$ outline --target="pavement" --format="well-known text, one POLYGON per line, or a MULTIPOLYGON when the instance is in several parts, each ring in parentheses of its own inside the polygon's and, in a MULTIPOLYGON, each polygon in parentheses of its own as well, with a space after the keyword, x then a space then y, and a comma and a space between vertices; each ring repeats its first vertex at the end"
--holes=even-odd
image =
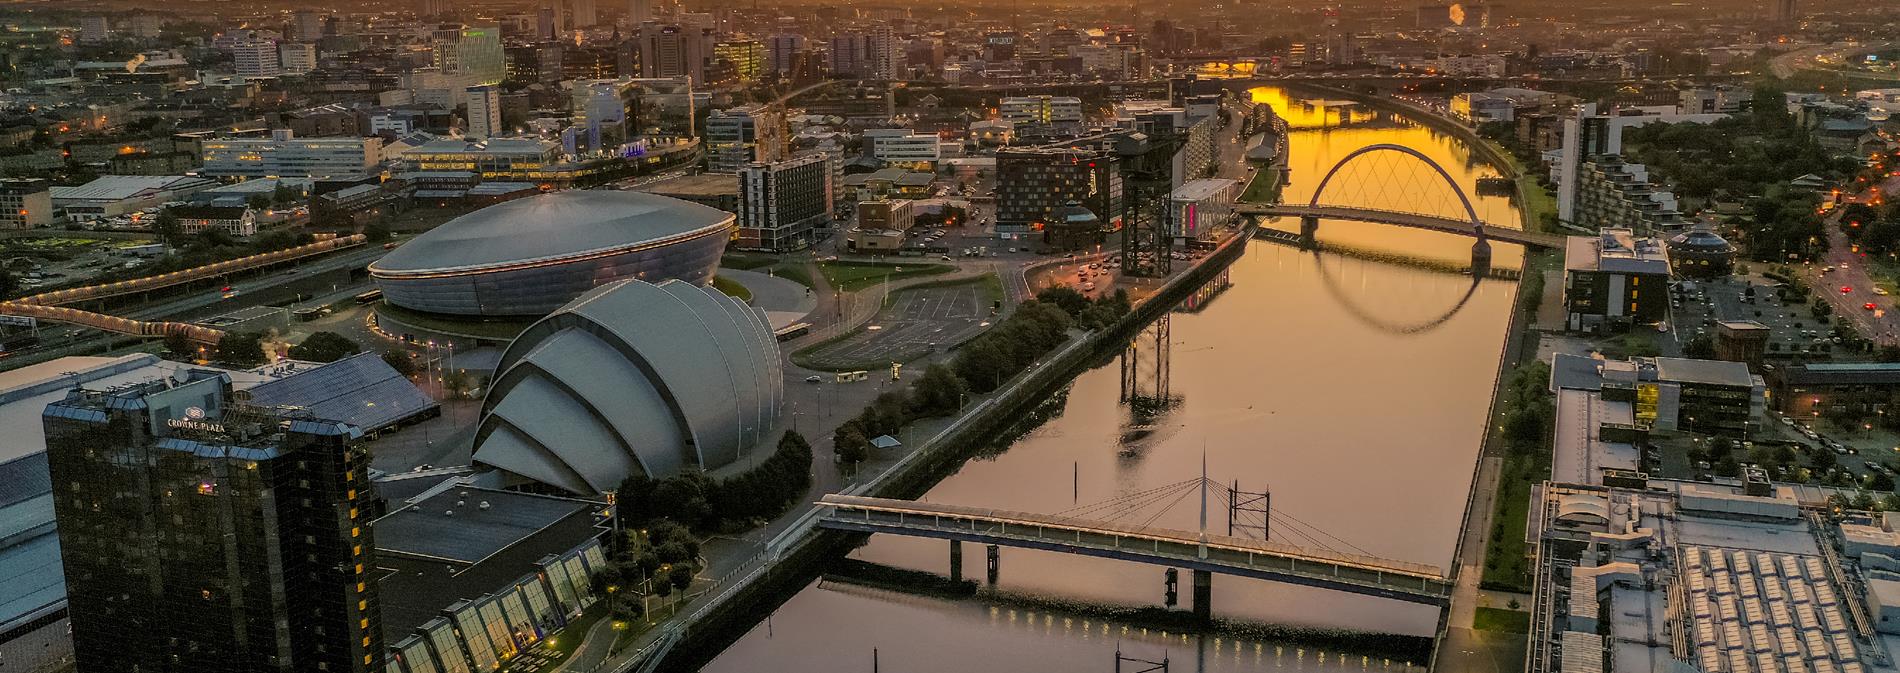
POLYGON ((751 294, 750 305, 765 311, 772 327, 778 329, 803 320, 817 310, 818 299, 811 289, 794 281, 759 272, 734 269, 720 269, 718 275, 744 286, 751 294))
POLYGON ((870 368, 891 362, 904 362, 938 350, 947 350, 974 337, 990 325, 991 315, 978 284, 970 284, 906 289, 892 293, 889 300, 862 330, 847 338, 820 348, 809 356, 809 363, 832 369, 870 368))

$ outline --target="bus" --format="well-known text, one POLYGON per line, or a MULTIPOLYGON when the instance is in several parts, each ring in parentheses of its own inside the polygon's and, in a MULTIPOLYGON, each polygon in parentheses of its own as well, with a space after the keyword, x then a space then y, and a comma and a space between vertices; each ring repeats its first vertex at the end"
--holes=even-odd
POLYGON ((383 296, 383 291, 379 289, 373 289, 357 295, 354 298, 358 304, 370 304, 380 300, 383 296))
POLYGON ((778 342, 785 342, 810 334, 812 326, 808 323, 800 322, 779 329, 775 331, 775 336, 778 342))

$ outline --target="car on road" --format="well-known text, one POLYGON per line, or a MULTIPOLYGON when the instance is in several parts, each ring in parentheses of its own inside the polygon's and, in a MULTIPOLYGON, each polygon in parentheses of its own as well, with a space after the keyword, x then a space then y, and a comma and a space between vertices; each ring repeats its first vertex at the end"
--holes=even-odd
POLYGON ((1877 306, 1874 302, 1868 302, 1863 305, 1863 309, 1870 311, 1876 310, 1877 306))
POLYGON ((1844 295, 1852 293, 1852 288, 1849 286, 1840 286, 1840 293, 1844 295))
POLYGON ((1880 296, 1887 296, 1891 293, 1883 288, 1877 287, 1872 290, 1873 294, 1880 296))
POLYGON ((823 379, 820 375, 812 375, 805 378, 805 382, 810 383, 821 383, 823 379))

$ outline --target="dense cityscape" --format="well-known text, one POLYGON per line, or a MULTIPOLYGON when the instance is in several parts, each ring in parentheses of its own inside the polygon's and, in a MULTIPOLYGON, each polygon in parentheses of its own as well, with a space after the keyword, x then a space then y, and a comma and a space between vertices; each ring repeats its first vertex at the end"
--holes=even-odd
POLYGON ((1900 4, 1833 0, 1359 2, 897 3, 686 0, 165 0, 19 0, 0 4, 0 434, 0 673, 394 673, 1426 671, 1489 673, 1873 673, 1900 670, 1900 208, 1900 4))

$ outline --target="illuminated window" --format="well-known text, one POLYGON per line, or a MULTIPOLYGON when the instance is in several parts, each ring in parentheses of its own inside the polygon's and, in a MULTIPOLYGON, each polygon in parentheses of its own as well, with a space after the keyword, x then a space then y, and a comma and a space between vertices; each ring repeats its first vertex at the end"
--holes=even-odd
POLYGON ((360 537, 360 527, 352 527, 352 538, 360 537))

